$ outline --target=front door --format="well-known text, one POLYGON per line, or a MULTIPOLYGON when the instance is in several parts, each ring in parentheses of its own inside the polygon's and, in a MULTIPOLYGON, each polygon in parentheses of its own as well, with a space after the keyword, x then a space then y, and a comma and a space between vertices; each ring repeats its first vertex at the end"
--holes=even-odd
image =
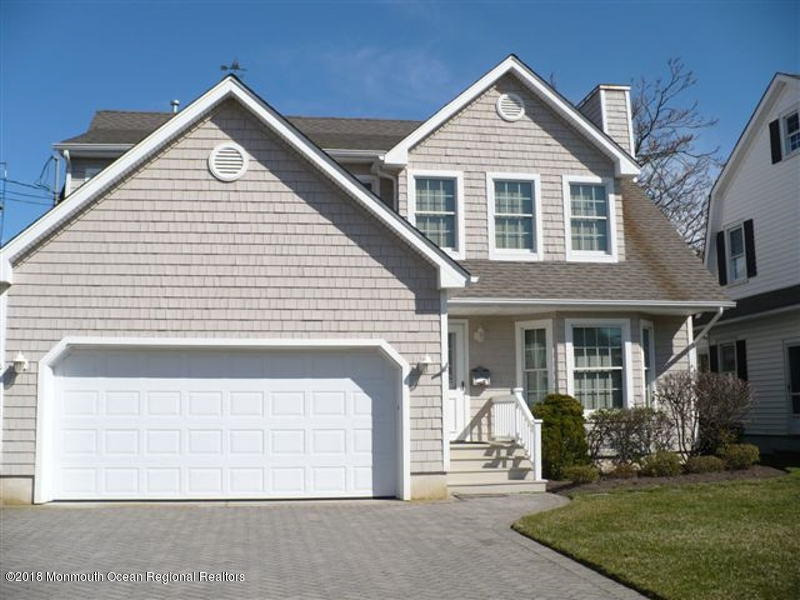
POLYGON ((789 407, 791 412, 790 433, 796 434, 800 433, 800 342, 796 343, 794 342, 786 345, 786 386, 787 390, 789 407))
POLYGON ((465 439, 467 424, 469 417, 469 399, 466 393, 467 360, 466 353, 467 325, 466 321, 460 321, 450 320, 448 328, 448 386, 446 416, 447 429, 450 440, 465 439))

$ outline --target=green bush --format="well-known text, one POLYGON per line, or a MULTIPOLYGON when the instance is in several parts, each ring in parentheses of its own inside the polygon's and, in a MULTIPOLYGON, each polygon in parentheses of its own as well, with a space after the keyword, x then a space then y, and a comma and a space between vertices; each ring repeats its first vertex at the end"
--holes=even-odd
POLYGON ((563 471, 564 478, 577 484, 590 483, 597 481, 600 476, 599 470, 595 467, 590 465, 573 465, 565 468, 563 471))
POLYGON ((623 463, 616 466, 608 475, 609 477, 619 479, 629 479, 637 476, 639 470, 632 464, 627 463, 623 463))
POLYGON ((681 464, 679 456, 674 453, 666 451, 660 451, 644 458, 641 465, 640 474, 647 477, 669 477, 681 474, 681 464))
POLYGON ((746 469, 755 464, 759 461, 759 451, 758 447, 752 444, 728 444, 721 449, 720 456, 725 463, 728 469, 737 470, 742 469, 746 469))
POLYGON ((719 472, 725 470, 725 464, 723 460, 716 456, 706 455, 708 456, 693 456, 688 459, 684 466, 685 470, 689 473, 700 473, 719 472))
POLYGON ((575 465, 584 465, 588 463, 587 447, 582 405, 572 397, 567 395, 552 394, 532 407, 532 414, 543 421, 542 432, 542 462, 545 477, 556 480, 564 478, 564 468, 575 465))

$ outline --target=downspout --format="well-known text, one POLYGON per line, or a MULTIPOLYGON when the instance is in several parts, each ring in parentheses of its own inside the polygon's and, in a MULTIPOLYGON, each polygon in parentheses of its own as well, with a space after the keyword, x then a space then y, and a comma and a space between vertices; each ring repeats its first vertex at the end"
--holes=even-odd
POLYGON ((696 347, 697 343, 705 337, 711 329, 721 317, 726 307, 721 306, 717 308, 717 312, 711 320, 694 339, 691 343, 678 353, 674 355, 666 364, 664 368, 665 371, 669 369, 673 365, 696 347))
POLYGON ((65 161, 65 174, 64 197, 66 198, 71 192, 72 175, 71 172, 71 162, 69 150, 65 149, 61 151, 65 161))

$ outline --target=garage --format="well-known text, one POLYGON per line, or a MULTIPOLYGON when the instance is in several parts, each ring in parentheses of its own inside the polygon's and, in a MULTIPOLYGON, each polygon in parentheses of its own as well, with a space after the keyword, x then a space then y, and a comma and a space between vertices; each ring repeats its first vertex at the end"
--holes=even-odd
POLYGON ((43 494, 54 500, 325 498, 332 497, 388 497, 400 495, 403 478, 402 413, 402 368, 378 347, 258 348, 69 347, 52 365, 52 396, 43 425, 48 431, 42 468, 49 489, 43 494))

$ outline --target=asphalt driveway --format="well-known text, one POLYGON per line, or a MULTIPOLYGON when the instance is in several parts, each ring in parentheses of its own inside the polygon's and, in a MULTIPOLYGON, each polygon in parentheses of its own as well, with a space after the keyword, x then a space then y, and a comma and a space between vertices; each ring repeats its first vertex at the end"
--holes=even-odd
POLYGON ((0 513, 0 598, 216 598, 447 599, 580 599, 641 598, 638 594, 510 530, 509 525, 522 514, 559 505, 564 498, 546 494, 475 498, 424 504, 387 501, 237 504, 115 505, 57 505, 5 508, 0 513), (9 571, 17 579, 41 577, 62 580, 38 582, 7 581, 9 571), (76 577, 90 581, 67 581, 76 577), (127 577, 144 581, 122 581, 127 577), (165 581, 190 578, 194 581, 165 581))

